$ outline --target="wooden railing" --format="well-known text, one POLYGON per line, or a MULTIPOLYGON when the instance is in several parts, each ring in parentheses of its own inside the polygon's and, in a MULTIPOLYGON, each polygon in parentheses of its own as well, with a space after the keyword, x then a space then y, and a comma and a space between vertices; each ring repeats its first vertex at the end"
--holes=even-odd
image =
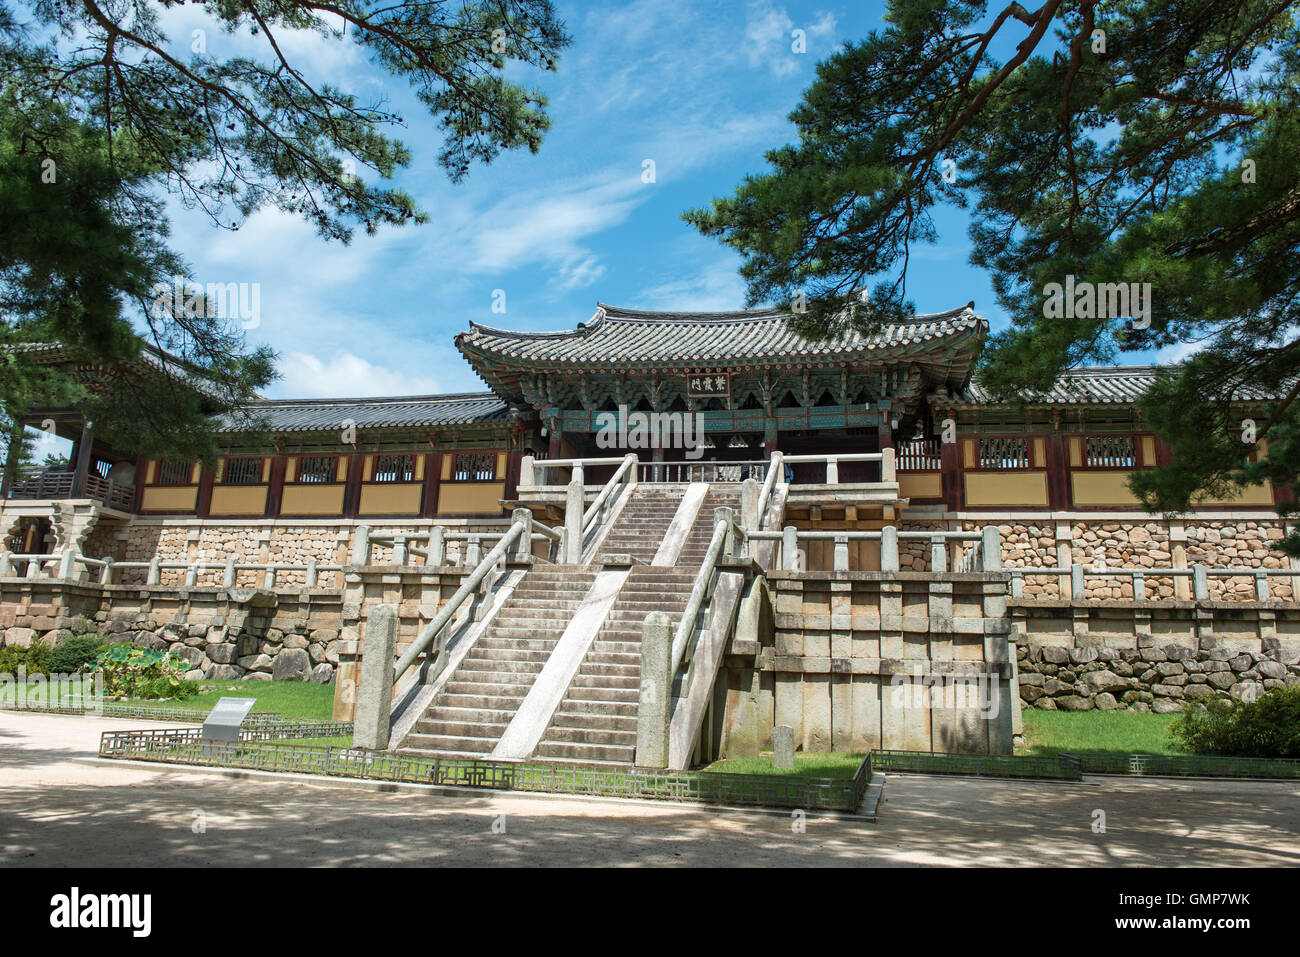
MULTIPOLYGON (((9 495, 10 499, 33 500, 65 500, 74 497, 75 472, 41 470, 20 476, 10 488, 9 495)), ((81 497, 97 500, 112 508, 125 511, 130 510, 134 502, 135 490, 133 485, 116 482, 93 473, 85 475, 81 497)))

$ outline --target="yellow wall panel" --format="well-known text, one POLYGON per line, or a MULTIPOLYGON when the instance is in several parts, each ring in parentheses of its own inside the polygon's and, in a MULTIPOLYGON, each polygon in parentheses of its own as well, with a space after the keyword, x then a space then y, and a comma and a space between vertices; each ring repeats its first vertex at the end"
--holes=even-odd
POLYGON ((1268 482, 1264 484, 1248 487, 1235 496, 1218 499, 1207 498, 1194 500, 1192 504, 1208 506, 1237 506, 1256 505, 1271 506, 1273 502, 1272 488, 1268 482))
POLYGON ((398 514, 415 515, 420 512, 422 485, 418 484, 363 484, 359 510, 362 515, 398 514))
POLYGON ((214 516, 223 515, 239 516, 250 515, 265 515, 268 491, 267 486, 215 486, 212 491, 210 514, 214 516))
POLYGON ((1145 436, 1141 438, 1142 452, 1142 464, 1148 466, 1154 466, 1156 463, 1155 448, 1155 440, 1153 436, 1145 436))
POLYGON ((147 487, 143 492, 141 510, 145 512, 152 511, 194 511, 196 507, 198 489, 194 487, 147 487))
POLYGON ((983 472, 965 474, 966 504, 973 507, 994 506, 1035 507, 1048 505, 1046 474, 1042 472, 983 472))
POLYGON ((1137 506, 1141 503, 1126 486, 1130 472, 1114 471, 1103 471, 1089 472, 1071 472, 1071 487, 1073 504, 1077 506, 1137 506))
POLYGON ((975 441, 972 439, 962 439, 963 455, 963 467, 970 470, 976 466, 976 458, 975 441))
POLYGON ((929 473, 909 473, 898 473, 898 480, 900 488, 899 496, 907 498, 938 498, 942 496, 941 474, 937 472, 929 473))
POLYGON ((452 483, 439 486, 438 514, 450 515, 461 514, 497 514, 503 511, 500 500, 505 495, 505 482, 493 482, 491 483, 452 483))
POLYGON ((281 513, 285 515, 342 515, 345 485, 286 485, 283 489, 281 499, 281 513))
POLYGON ((1082 440, 1077 437, 1072 437, 1068 439, 1069 453, 1069 463, 1072 468, 1076 468, 1082 466, 1082 440))

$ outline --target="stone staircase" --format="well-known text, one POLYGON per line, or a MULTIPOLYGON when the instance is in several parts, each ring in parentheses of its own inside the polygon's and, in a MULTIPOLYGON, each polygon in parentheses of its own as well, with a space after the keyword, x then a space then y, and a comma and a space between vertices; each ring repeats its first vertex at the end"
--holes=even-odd
POLYGON ((681 502, 687 486, 683 484, 642 484, 637 486, 597 553, 596 561, 614 555, 628 555, 648 565, 652 561, 681 502))
POLYGON ((651 566, 686 490, 685 484, 645 484, 637 486, 589 567, 538 565, 530 570, 406 738, 401 749, 412 753, 487 757, 496 746, 597 576, 602 558, 628 554, 636 561, 532 756, 534 760, 632 764, 635 755, 642 629, 646 615, 655 610, 667 612, 675 630, 712 536, 713 509, 724 506, 740 509, 739 490, 709 488, 675 566, 651 566))
POLYGON ((635 566, 628 577, 535 752, 536 759, 593 763, 632 763, 635 751, 640 672, 640 647, 642 623, 650 611, 667 611, 675 629, 688 599, 697 570, 689 568, 635 566))
POLYGON ((493 750, 596 577, 597 569, 558 565, 540 565, 532 567, 499 611, 485 634, 477 641, 403 743, 402 752, 462 755, 484 758, 493 750))
MULTIPOLYGON (((591 763, 632 763, 635 755, 636 725, 640 676, 640 644, 644 620, 651 611, 666 611, 674 631, 678 625, 712 534, 714 507, 739 507, 740 493, 709 489, 675 567, 634 566, 534 754, 537 759, 591 763)), ((608 554, 629 553, 648 562, 656 552, 676 510, 676 505, 666 515, 660 505, 664 486, 640 486, 605 542, 616 540, 608 554)), ((685 486, 668 486, 675 489, 678 502, 685 486)))

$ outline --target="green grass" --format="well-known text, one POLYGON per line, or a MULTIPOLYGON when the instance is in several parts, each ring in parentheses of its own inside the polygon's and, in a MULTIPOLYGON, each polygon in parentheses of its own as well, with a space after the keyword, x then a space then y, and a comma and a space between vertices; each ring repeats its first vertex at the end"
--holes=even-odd
MULTIPOLYGON (((200 694, 181 700, 154 700, 124 699, 120 702, 146 707, 195 709, 209 711, 221 697, 250 697, 256 700, 253 711, 278 713, 290 718, 329 720, 332 716, 334 686, 293 681, 200 681, 200 694)), ((12 702, 13 685, 0 684, 0 703, 12 702)))
POLYGON ((1017 749, 1019 754, 1052 755, 1063 752, 1088 751, 1123 753, 1145 753, 1168 754, 1181 753, 1167 731, 1177 715, 1118 711, 1102 711, 1074 712, 1046 711, 1029 708, 1023 712, 1025 747, 1017 749))
POLYGON ((774 768, 772 753, 765 753, 756 758, 736 758, 719 760, 700 769, 703 773, 767 774, 790 774, 807 777, 852 778, 863 760, 864 755, 844 752, 816 753, 796 752, 794 756, 794 770, 774 768))

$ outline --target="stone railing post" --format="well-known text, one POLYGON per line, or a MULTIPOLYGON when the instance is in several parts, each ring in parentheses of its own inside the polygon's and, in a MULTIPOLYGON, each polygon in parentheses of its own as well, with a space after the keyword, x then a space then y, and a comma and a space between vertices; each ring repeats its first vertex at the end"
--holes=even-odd
POLYGON ((381 605, 371 610, 367 621, 361 652, 362 656, 354 725, 353 746, 369 750, 382 750, 387 748, 389 739, 398 619, 397 608, 391 605, 381 605))
POLYGON ((521 488, 531 488, 536 484, 535 477, 535 457, 532 455, 526 455, 521 458, 518 486, 521 488))
POLYGON ((849 570, 848 540, 846 535, 836 535, 834 539, 833 564, 834 570, 839 571, 845 571, 849 570))
POLYGON ((523 525, 524 529, 515 545, 515 558, 520 561, 528 560, 532 552, 532 538, 533 514, 531 510, 523 507, 512 510, 512 524, 523 525))
POLYGON ((101 584, 106 585, 114 584, 113 579, 115 574, 114 559, 110 556, 105 556, 101 577, 101 584))
POLYGON ((304 582, 304 587, 308 589, 316 588, 318 583, 318 575, 317 560, 314 556, 308 559, 304 582))
POLYGON ((882 458, 881 461, 881 479, 882 483, 896 483, 897 479, 896 474, 896 450, 892 447, 887 447, 881 451, 882 458))
POLYGON ((1134 572, 1133 579, 1133 597, 1135 601, 1142 601, 1146 600, 1146 593, 1145 578, 1143 570, 1139 569, 1134 572))
POLYGON ((370 551, 370 541, 371 527, 367 525, 358 525, 354 532, 350 563, 355 566, 369 565, 370 551))
POLYGON ((781 561, 783 570, 796 571, 798 550, 797 541, 797 529, 793 526, 785 526, 782 531, 782 544, 781 561))
POLYGON ((719 521, 726 523, 726 533, 722 550, 720 557, 735 557, 739 546, 738 537, 735 527, 735 519, 734 510, 729 507, 719 507, 714 510, 713 524, 715 528, 719 521))
POLYGON ((566 553, 563 559, 564 564, 576 565, 581 563, 583 514, 585 509, 585 497, 580 468, 575 468, 575 478, 568 484, 566 496, 565 519, 565 535, 566 553))
POLYGON ((1208 577, 1205 566, 1201 564, 1197 564, 1192 566, 1193 576, 1192 574, 1193 585, 1193 597, 1197 600, 1208 600, 1210 596, 1208 585, 1208 577))
POLYGON ((264 588, 269 589, 274 589, 276 585, 276 570, 274 566, 270 566, 265 569, 264 584, 264 588))
POLYGON ((480 539, 480 535, 470 535, 465 546, 462 558, 461 566, 467 571, 473 571, 482 560, 482 552, 480 539))
POLYGON ((947 541, 942 537, 933 537, 931 541, 931 572, 948 572, 948 552, 947 541))
POLYGON ((150 562, 146 578, 146 585, 156 585, 160 584, 161 570, 161 560, 155 556, 150 562))
POLYGON ((191 588, 196 586, 200 563, 196 561, 188 567, 185 580, 185 587, 191 588))
POLYGON ((741 497, 741 515, 742 527, 748 530, 758 530, 760 519, 758 513, 759 499, 761 492, 761 488, 758 482, 752 478, 747 478, 742 482, 741 497))
POLYGON ((669 722, 669 707, 672 688, 671 662, 672 630, 671 621, 664 611, 652 611, 645 617, 642 631, 641 654, 641 671, 638 703, 636 765, 648 768, 666 768, 668 764, 669 722))
POLYGON ((237 580, 236 560, 232 555, 225 564, 223 579, 223 587, 228 588, 235 588, 237 580))
POLYGON ((1255 571, 1255 581, 1256 599, 1261 602, 1270 600, 1270 593, 1269 584, 1266 571, 1262 569, 1255 571))
POLYGON ((1071 565, 1071 596, 1073 600, 1084 600, 1086 597, 1086 586, 1083 565, 1075 563, 1071 565))
POLYGON ((76 550, 69 547, 62 551, 58 567, 57 577, 62 580, 70 580, 74 578, 76 550))
POLYGON ((400 534, 395 536, 390 558, 389 564, 396 566, 404 566, 407 562, 407 558, 408 554, 406 537, 400 534))
POLYGON ((837 458, 833 456, 827 457, 826 472, 826 484, 831 485, 839 484, 838 463, 837 458))
POLYGON ((881 530, 880 561, 881 571, 891 571, 896 572, 900 570, 900 561, 898 541, 898 529, 894 526, 884 526, 881 530))
POLYGON ((426 557, 426 567, 439 566, 445 564, 446 556, 446 529, 442 526, 436 526, 431 530, 428 542, 426 557))
POLYGON ((998 526, 989 525, 982 528, 981 552, 982 566, 982 571, 998 571, 1002 569, 1001 546, 1000 531, 998 526))

